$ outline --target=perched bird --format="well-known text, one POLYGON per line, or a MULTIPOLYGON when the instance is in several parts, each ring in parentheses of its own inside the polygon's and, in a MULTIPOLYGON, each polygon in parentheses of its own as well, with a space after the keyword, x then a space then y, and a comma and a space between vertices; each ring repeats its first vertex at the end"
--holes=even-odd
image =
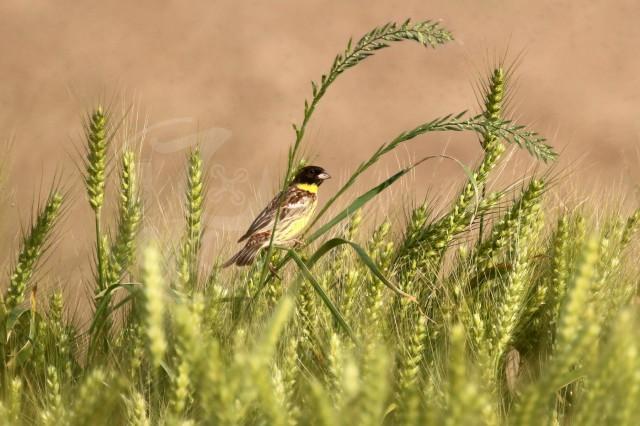
POLYGON ((317 205, 317 193, 320 185, 331 176, 322 167, 314 166, 306 166, 299 171, 288 188, 277 195, 256 218, 247 231, 237 242, 246 241, 245 246, 222 266, 227 267, 233 264, 243 266, 251 264, 254 260, 259 250, 269 245, 279 203, 281 203, 280 211, 273 241, 275 245, 282 245, 295 241, 297 235, 305 228, 313 214, 317 205))

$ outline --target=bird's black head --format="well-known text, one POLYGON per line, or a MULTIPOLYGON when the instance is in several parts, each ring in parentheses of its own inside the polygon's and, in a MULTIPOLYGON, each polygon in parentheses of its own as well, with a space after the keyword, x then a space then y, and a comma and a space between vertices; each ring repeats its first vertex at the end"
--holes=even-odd
POLYGON ((319 185, 325 180, 330 178, 330 176, 322 167, 316 166, 306 166, 301 169, 297 174, 294 180, 294 183, 319 185))

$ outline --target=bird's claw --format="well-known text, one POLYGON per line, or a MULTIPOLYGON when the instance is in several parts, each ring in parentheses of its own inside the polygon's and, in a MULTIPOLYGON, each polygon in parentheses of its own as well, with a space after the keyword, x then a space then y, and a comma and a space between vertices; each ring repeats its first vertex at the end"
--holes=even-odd
POLYGON ((293 248, 299 248, 303 246, 304 245, 304 241, 300 239, 294 239, 293 238, 292 243, 293 248))
POLYGON ((278 275, 278 271, 274 265, 273 263, 269 262, 268 267, 272 275, 278 279, 278 280, 282 281, 282 278, 278 275))

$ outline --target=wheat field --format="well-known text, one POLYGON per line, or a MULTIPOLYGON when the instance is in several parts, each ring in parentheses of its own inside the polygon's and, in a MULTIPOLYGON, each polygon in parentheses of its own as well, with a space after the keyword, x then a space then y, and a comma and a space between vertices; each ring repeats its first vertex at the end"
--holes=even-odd
MULTIPOLYGON (((145 228, 154 227, 145 216, 145 198, 140 186, 139 147, 115 144, 122 117, 98 105, 86 115, 82 172, 88 201, 95 223, 89 292, 78 301, 65 299, 61 288, 44 298, 37 288, 46 278, 35 270, 54 260, 58 228, 72 199, 59 180, 35 209, 15 254, 0 305, 0 423, 8 425, 156 425, 234 424, 477 425, 634 425, 640 423, 640 335, 638 331, 637 256, 636 232, 640 224, 640 209, 633 212, 587 202, 573 209, 556 207, 546 195, 562 176, 547 168, 558 156, 541 135, 511 119, 508 111, 514 68, 498 62, 478 87, 482 112, 456 112, 424 122, 374 150, 324 202, 307 230, 301 248, 269 246, 251 268, 221 269, 227 250, 204 263, 202 248, 207 165, 195 147, 185 160, 182 236, 175 241, 139 237, 145 228), (363 173, 374 168, 381 158, 433 132, 469 132, 476 135, 483 153, 474 165, 461 164, 467 179, 443 212, 436 212, 430 201, 404 206, 407 216, 403 222, 367 223, 366 210, 389 188, 432 156, 407 165, 356 197, 346 198, 363 173), (495 170, 513 150, 526 150, 544 170, 496 190, 495 170), (74 322, 73 311, 79 304, 91 313, 86 324, 74 322)), ((305 131, 319 102, 340 76, 380 50, 409 40, 433 49, 452 40, 454 35, 434 21, 385 24, 350 42, 311 89, 286 160, 287 169, 279 185, 286 186, 303 163, 305 131)))

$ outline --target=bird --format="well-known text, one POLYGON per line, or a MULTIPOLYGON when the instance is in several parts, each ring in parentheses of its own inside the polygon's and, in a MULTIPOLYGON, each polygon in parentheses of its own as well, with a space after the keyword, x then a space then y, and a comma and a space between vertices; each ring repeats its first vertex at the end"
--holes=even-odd
POLYGON ((292 242, 297 242, 296 238, 305 228, 315 211, 317 204, 317 195, 319 187, 323 182, 331 177, 323 167, 310 165, 302 168, 297 172, 292 182, 287 188, 276 195, 253 221, 244 235, 239 239, 238 243, 246 241, 245 246, 221 266, 225 268, 234 264, 238 266, 244 266, 252 264, 260 250, 270 244, 275 219, 279 204, 281 206, 273 240, 273 245, 285 245, 292 242))

